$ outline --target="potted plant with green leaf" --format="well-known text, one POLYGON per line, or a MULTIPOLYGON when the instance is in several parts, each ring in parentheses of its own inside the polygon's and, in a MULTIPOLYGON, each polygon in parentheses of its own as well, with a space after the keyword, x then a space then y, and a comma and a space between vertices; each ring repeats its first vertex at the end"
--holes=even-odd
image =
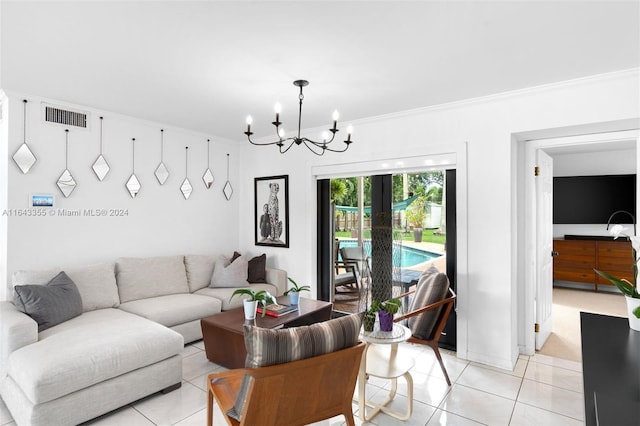
POLYGON ((625 237, 629 239, 632 245, 633 267, 633 282, 615 277, 608 273, 595 269, 593 270, 598 274, 608 280, 613 284, 624 294, 627 305, 629 325, 632 330, 640 331, 640 294, 637 286, 638 260, 638 252, 640 249, 640 238, 636 236, 629 236, 622 233, 624 229, 621 225, 614 225, 609 232, 616 239, 620 237, 625 237))
POLYGON ((413 228, 414 238, 414 242, 422 242, 422 236, 424 220, 426 219, 425 204, 423 197, 418 197, 412 204, 412 208, 405 211, 406 218, 409 223, 413 228))
POLYGON ((375 300, 370 307, 365 311, 363 318, 363 328, 365 332, 372 332, 374 328, 377 309, 375 300))
POLYGON ((392 331, 393 327, 393 319, 394 315, 398 312, 401 306, 401 301, 396 298, 392 298, 382 302, 376 301, 372 301, 372 309, 376 309, 374 310, 377 311, 380 324, 380 331, 392 331))
POLYGON ((292 278, 288 277, 288 280, 292 283, 292 287, 284 292, 284 295, 290 297, 291 304, 298 305, 299 301, 300 292, 305 291, 310 291, 310 286, 306 285, 299 286, 292 278))
POLYGON ((267 290, 262 290, 256 291, 252 289, 241 288, 234 291, 230 299, 237 295, 245 294, 251 297, 244 299, 244 307, 245 319, 251 320, 255 319, 258 302, 262 303, 263 307, 265 307, 262 311, 262 318, 266 314, 266 306, 271 303, 276 304, 277 302, 274 296, 272 296, 267 290))

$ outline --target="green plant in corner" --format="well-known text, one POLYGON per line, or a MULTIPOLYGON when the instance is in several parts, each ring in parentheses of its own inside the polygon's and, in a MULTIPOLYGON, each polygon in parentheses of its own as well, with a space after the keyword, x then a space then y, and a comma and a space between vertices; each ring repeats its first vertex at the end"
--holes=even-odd
POLYGON ((285 296, 290 294, 291 293, 299 293, 303 291, 309 291, 311 290, 310 286, 306 285, 299 286, 292 278, 288 277, 288 279, 292 284, 294 286, 287 290, 283 293, 285 296))
MULTIPOLYGON (((265 307, 270 303, 277 304, 277 299, 266 290, 261 290, 257 291, 250 289, 241 288, 234 291, 230 299, 231 300, 235 295, 239 295, 244 294, 250 296, 250 301, 257 301, 265 307)), ((261 316, 264 317, 266 313, 266 309, 263 309, 261 316)))
MULTIPOLYGON (((636 299, 640 299, 640 293, 638 293, 637 283, 638 265, 638 250, 640 250, 640 238, 636 236, 629 236, 621 232, 625 229, 620 225, 615 225, 610 229, 610 234, 614 236, 614 240, 620 237, 626 237, 630 240, 632 245, 633 267, 633 283, 625 279, 620 279, 600 270, 594 269, 596 273, 608 280, 613 284, 627 297, 636 299)), ((632 311, 636 318, 640 318, 640 305, 632 311)))

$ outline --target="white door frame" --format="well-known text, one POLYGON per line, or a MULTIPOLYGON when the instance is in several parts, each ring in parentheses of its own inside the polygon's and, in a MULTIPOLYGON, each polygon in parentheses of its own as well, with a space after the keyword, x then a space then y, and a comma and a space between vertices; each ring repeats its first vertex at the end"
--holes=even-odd
MULTIPOLYGON (((554 138, 529 140, 525 142, 524 180, 523 182, 525 195, 524 214, 525 221, 524 238, 524 267, 524 316, 519 317, 523 319, 524 331, 524 344, 521 348, 521 352, 526 355, 533 355, 535 351, 535 334, 534 330, 535 318, 535 309, 536 279, 537 272, 536 255, 537 251, 535 229, 536 218, 535 209, 530 208, 528 200, 535 199, 535 194, 530 194, 531 189, 535 190, 533 170, 535 163, 535 154, 538 149, 577 146, 598 143, 609 143, 632 139, 636 140, 637 167, 640 167, 639 134, 637 130, 600 133, 554 138)), ((638 182, 636 198, 640 201, 640 182, 638 182)), ((640 173, 637 173, 637 179, 640 179, 640 173)))

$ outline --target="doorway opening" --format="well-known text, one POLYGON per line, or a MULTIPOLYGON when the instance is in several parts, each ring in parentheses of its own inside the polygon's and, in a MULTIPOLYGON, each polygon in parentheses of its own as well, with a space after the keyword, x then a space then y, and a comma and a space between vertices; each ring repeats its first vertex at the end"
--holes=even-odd
MULTIPOLYGON (((607 309, 606 295, 596 294, 594 285, 554 279, 552 271, 547 270, 545 266, 555 250, 545 250, 554 243, 546 239, 558 240, 564 239, 565 235, 594 236, 607 236, 606 223, 589 224, 581 223, 560 224, 553 221, 553 214, 548 214, 546 219, 540 209, 549 199, 549 194, 537 188, 533 173, 525 175, 526 189, 524 218, 526 247, 523 251, 525 259, 531 259, 524 263, 525 276, 524 303, 523 310, 525 314, 523 353, 531 355, 537 350, 544 354, 562 358, 576 360, 576 354, 581 357, 579 334, 579 311, 584 310, 615 315, 616 309, 607 309), (588 300, 598 297, 602 300, 602 310, 588 300), (574 307, 572 301, 583 299, 579 307, 574 307), (577 339, 568 337, 577 334, 577 339)), ((549 158, 552 164, 551 176, 545 179, 552 181, 554 177, 637 174, 637 131, 622 131, 547 139, 530 140, 525 143, 525 171, 534 169, 539 160, 540 154, 549 158)), ((551 210, 553 205, 551 197, 551 210)))

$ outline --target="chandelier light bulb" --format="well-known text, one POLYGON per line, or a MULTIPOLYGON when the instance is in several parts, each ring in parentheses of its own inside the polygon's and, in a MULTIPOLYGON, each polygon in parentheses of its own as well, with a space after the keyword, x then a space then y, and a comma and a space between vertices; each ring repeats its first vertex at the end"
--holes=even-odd
POLYGON ((334 110, 333 114, 332 116, 334 121, 337 121, 339 118, 339 114, 337 110, 334 110))
POLYGON ((282 105, 280 103, 276 103, 274 107, 274 109, 277 114, 281 113, 282 109, 282 105))
POLYGON ((322 140, 326 142, 326 141, 328 138, 328 132, 324 131, 323 133, 322 131, 322 140))
POLYGON ((353 130, 353 128, 350 124, 347 128, 347 140, 344 142, 348 144, 351 143, 351 137, 353 130))
POLYGON ((278 134, 280 138, 284 138, 285 134, 285 133, 284 129, 280 128, 278 132, 278 134))
POLYGON ((247 130, 245 133, 249 138, 252 133, 251 132, 251 125, 253 120, 251 116, 249 115, 246 120, 247 126, 247 130))

